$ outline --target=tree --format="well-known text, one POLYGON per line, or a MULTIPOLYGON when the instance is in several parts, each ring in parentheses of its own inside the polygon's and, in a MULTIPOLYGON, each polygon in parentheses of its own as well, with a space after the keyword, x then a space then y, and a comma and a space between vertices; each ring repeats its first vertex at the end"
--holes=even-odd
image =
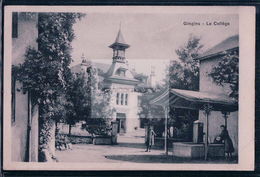
POLYGON ((111 126, 110 124, 113 117, 114 110, 111 105, 111 93, 110 89, 103 89, 103 88, 99 79, 98 73, 98 69, 93 66, 89 68, 88 67, 87 73, 88 71, 88 83, 87 85, 89 86, 88 93, 89 97, 88 104, 88 116, 84 116, 84 119, 86 123, 83 127, 85 129, 90 133, 93 134, 108 134, 109 130, 110 130, 111 126))
POLYGON ((150 102, 158 93, 160 93, 163 88, 162 86, 158 85, 157 84, 156 89, 144 89, 140 98, 140 106, 138 114, 142 123, 150 123, 154 125, 155 125, 155 131, 156 131, 158 136, 160 136, 164 130, 164 126, 160 126, 163 125, 160 123, 164 117, 164 112, 162 107, 160 106, 151 105, 150 102))
MULTIPOLYGON (((178 56, 178 60, 171 61, 168 70, 166 82, 169 82, 169 87, 171 88, 188 90, 199 91, 199 63, 197 60, 193 60, 197 57, 202 53, 203 46, 200 41, 201 41, 201 37, 198 37, 192 34, 190 34, 187 44, 182 45, 175 51, 178 56)), ((197 119, 198 111, 194 111, 185 109, 179 109, 171 108, 169 115, 170 119, 168 123, 171 126, 173 126, 174 132, 174 138, 183 138, 191 140, 192 130, 192 125, 193 121, 197 119)))
POLYGON ((223 57, 221 61, 218 64, 218 65, 212 68, 211 72, 208 73, 209 76, 213 78, 213 81, 222 86, 226 85, 224 84, 229 84, 231 91, 229 95, 229 96, 233 98, 238 102, 238 98, 239 72, 239 56, 237 52, 225 52, 223 57))
POLYGON ((65 109, 65 122, 69 124, 69 134, 71 134, 71 126, 75 124, 77 122, 81 120, 87 119, 91 115, 90 113, 91 109, 90 94, 90 87, 88 84, 88 74, 83 72, 79 72, 81 73, 77 73, 73 74, 68 82, 67 87, 65 93, 65 98, 64 98, 66 101, 64 105, 65 109))
POLYGON ((179 47, 180 48, 176 50, 176 53, 179 57, 179 61, 175 60, 170 62, 169 69, 167 74, 167 78, 170 86, 170 88, 175 88, 179 89, 192 90, 196 91, 199 90, 199 63, 197 60, 193 60, 202 52, 203 45, 200 43, 201 37, 194 36, 192 33, 189 37, 187 44, 184 45, 179 47))
POLYGON ((71 43, 75 36, 72 28, 77 19, 81 19, 85 15, 80 13, 38 13, 38 30, 39 32, 37 40, 38 44, 38 50, 29 46, 25 53, 25 62, 16 67, 13 67, 13 73, 18 81, 22 83, 22 88, 25 92, 29 92, 32 96, 34 104, 39 104, 39 114, 40 144, 40 148, 46 145, 49 139, 50 121, 60 116, 60 106, 62 106, 60 99, 66 86, 67 80, 70 76, 70 71, 69 66, 72 60, 71 55, 72 48, 71 43))

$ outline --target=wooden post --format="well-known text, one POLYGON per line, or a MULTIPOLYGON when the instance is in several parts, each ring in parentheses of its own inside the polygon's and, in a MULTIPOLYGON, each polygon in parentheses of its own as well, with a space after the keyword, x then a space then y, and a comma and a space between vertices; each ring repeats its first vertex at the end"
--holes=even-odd
MULTIPOLYGON (((227 121, 228 115, 231 113, 226 111, 221 111, 222 114, 225 120, 225 126, 227 130, 227 121)), ((224 141, 224 148, 226 145, 226 141, 224 141)), ((225 156, 225 150, 224 152, 224 158, 225 156)))
POLYGON ((205 160, 209 159, 208 158, 208 119, 212 109, 212 106, 207 103, 207 104, 204 105, 204 115, 206 115, 206 126, 205 141, 205 160))
POLYGON ((227 120, 228 116, 230 113, 231 112, 224 111, 220 112, 222 113, 225 120, 225 124, 224 124, 227 130, 227 120))
POLYGON ((29 89, 27 94, 28 94, 27 100, 28 98, 28 106, 27 104, 28 108, 27 112, 28 114, 28 123, 27 128, 28 126, 27 130, 28 128, 28 135, 27 146, 28 150, 27 148, 28 157, 27 158, 28 162, 31 162, 31 108, 32 110, 31 105, 31 93, 29 89))
POLYGON ((168 122, 167 124, 168 120, 167 121, 168 117, 168 107, 166 106, 164 107, 165 119, 165 135, 164 133, 165 137, 165 144, 164 142, 165 146, 165 154, 168 155, 168 130, 167 126, 168 122))
POLYGON ((205 147, 205 160, 209 159, 208 158, 208 114, 206 114, 206 134, 205 147))

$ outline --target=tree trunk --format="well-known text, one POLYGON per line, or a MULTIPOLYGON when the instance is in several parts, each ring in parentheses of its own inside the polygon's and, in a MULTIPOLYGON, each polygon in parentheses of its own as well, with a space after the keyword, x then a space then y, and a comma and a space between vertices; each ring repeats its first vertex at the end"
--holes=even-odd
POLYGON ((69 124, 69 135, 71 135, 71 124, 69 124))
POLYGON ((55 132, 56 128, 54 120, 50 120, 50 125, 51 127, 49 131, 51 136, 50 137, 48 143, 47 142, 49 149, 50 147, 50 151, 54 157, 55 155, 55 132))

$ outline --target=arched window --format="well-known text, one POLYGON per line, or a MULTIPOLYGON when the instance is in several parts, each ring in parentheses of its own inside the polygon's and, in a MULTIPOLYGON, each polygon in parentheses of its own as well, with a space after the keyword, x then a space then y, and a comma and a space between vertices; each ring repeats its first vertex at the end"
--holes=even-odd
POLYGON ((116 102, 117 106, 119 103, 119 98, 120 94, 118 93, 117 92, 117 97, 116 102))
POLYGON ((128 94, 126 94, 125 97, 125 105, 129 104, 128 103, 128 94))
POLYGON ((121 93, 121 105, 123 105, 124 101, 124 95, 125 94, 121 93))

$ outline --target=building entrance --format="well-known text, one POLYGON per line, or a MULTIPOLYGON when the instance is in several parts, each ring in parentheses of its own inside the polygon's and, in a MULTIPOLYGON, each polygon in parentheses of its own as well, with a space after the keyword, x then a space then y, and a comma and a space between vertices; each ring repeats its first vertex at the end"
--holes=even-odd
POLYGON ((126 124, 126 115, 123 113, 117 113, 117 116, 116 121, 120 122, 119 123, 118 128, 118 133, 125 133, 126 131, 125 122, 126 124))

